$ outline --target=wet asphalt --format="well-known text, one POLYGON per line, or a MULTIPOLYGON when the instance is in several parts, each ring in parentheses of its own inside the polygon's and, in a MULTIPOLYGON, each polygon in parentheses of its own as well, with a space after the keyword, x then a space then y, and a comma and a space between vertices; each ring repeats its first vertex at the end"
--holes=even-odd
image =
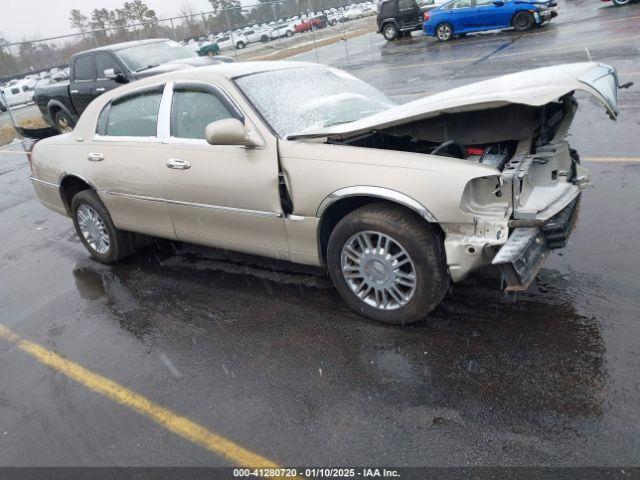
MULTIPOLYGON (((640 161, 611 162, 609 157, 638 157, 640 114, 640 85, 620 95, 620 121, 612 123, 597 105, 586 99, 574 125, 572 139, 591 171, 592 185, 584 192, 576 229, 567 248, 551 256, 528 293, 504 295, 497 281, 477 276, 453 287, 440 307, 425 321, 406 327, 389 327, 367 321, 349 310, 325 277, 303 268, 198 247, 160 242, 116 266, 106 267, 91 260, 77 239, 70 221, 42 207, 34 197, 25 156, 13 152, 0 155, 0 323, 23 336, 127 387, 233 441, 283 465, 471 466, 476 465, 638 465, 640 457, 640 317, 640 256, 636 253, 640 222, 640 161)), ((595 2, 560 3, 560 16, 549 26, 528 34, 503 33, 466 38, 444 45, 415 34, 411 40, 387 44, 375 35, 363 37, 341 44, 318 51, 319 61, 343 67, 402 101, 444 88, 530 67, 585 60, 585 45, 593 59, 617 66, 623 80, 640 80, 640 4, 615 10, 595 2)), ((229 465, 227 461, 179 437, 134 412, 71 381, 0 339, 0 466, 68 465, 91 466, 229 465)))

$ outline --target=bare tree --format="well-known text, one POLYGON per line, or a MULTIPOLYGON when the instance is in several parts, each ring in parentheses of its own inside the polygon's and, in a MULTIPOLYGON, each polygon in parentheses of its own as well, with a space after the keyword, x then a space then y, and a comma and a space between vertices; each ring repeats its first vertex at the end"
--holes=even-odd
POLYGON ((80 10, 76 9, 72 9, 70 12, 69 20, 72 28, 77 30, 82 33, 83 33, 89 29, 89 24, 87 16, 83 14, 80 10))

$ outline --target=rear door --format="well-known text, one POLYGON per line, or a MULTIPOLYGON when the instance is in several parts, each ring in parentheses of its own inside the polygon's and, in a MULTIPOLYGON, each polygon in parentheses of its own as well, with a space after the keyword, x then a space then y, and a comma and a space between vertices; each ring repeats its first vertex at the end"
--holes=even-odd
POLYGON ((471 30, 477 27, 477 17, 473 2, 473 0, 456 0, 451 6, 447 18, 452 26, 455 33, 462 33, 460 32, 471 30))
POLYGON ((167 238, 175 238, 172 223, 166 206, 163 199, 158 176, 158 165, 161 143, 158 137, 158 123, 159 109, 163 95, 164 83, 140 89, 117 98, 105 106, 99 116, 95 136, 90 143, 77 147, 85 149, 86 173, 93 181, 110 213, 115 225, 119 228, 167 238))
POLYGON ((254 124, 219 86, 210 83, 191 82, 174 84, 171 104, 159 166, 164 198, 170 212, 177 238, 186 241, 284 259, 288 259, 288 245, 278 187, 278 160, 276 138, 265 139, 263 147, 250 149, 236 145, 209 145, 205 139, 205 128, 211 122, 228 118, 237 118, 253 131, 257 131, 254 124))
POLYGON ((96 71, 95 67, 94 54, 90 53, 82 56, 75 57, 72 68, 71 75, 71 81, 69 86, 72 104, 75 109, 77 114, 80 115, 94 98, 94 84, 96 80, 96 71))

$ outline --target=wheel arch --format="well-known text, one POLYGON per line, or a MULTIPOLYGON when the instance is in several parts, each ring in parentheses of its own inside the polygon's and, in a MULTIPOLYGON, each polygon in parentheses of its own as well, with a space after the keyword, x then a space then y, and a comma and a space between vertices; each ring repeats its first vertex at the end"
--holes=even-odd
POLYGON ((93 190, 97 192, 97 190, 91 181, 80 175, 74 172, 65 172, 60 176, 59 183, 59 192, 64 206, 70 217, 71 215, 71 203, 74 196, 78 193, 85 190, 93 190))
POLYGON ((390 23, 392 24, 400 31, 399 25, 396 19, 394 18, 389 18, 387 19, 386 19, 381 22, 379 31, 382 32, 383 32, 385 26, 390 23))
POLYGON ((391 189, 368 186, 354 186, 337 190, 325 198, 318 207, 316 215, 320 220, 318 224, 318 245, 320 258, 325 265, 328 242, 332 231, 340 220, 353 211, 367 204, 381 202, 397 206, 420 218, 426 223, 436 225, 441 230, 437 220, 427 208, 411 197, 391 189))

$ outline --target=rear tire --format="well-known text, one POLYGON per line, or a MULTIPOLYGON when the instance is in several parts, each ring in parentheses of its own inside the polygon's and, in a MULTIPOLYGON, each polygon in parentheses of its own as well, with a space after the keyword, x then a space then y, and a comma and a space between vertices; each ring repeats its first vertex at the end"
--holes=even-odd
POLYGON ((442 239, 437 229, 412 213, 396 206, 384 203, 367 204, 345 216, 336 226, 330 236, 327 253, 328 270, 335 286, 348 305, 360 314, 376 321, 394 325, 411 323, 421 320, 441 302, 448 290, 449 282, 442 239), (364 240, 363 234, 368 236, 370 245, 364 240))
POLYGON ((65 112, 60 110, 55 113, 53 118, 55 127, 60 133, 68 133, 72 131, 75 125, 75 123, 71 117, 65 112))
POLYGON ((399 36, 399 32, 397 27, 392 23, 388 23, 384 25, 383 30, 383 34, 384 38, 388 41, 392 41, 396 40, 399 36))
POLYGON ((528 12, 522 11, 515 14, 513 18, 512 23, 513 28, 517 31, 526 31, 532 28, 535 23, 533 16, 528 12))
POLYGON ((102 263, 109 264, 119 261, 134 252, 134 237, 132 233, 119 230, 114 225, 106 208, 94 190, 84 190, 74 196, 71 203, 71 213, 76 232, 81 241, 92 257, 102 263))
POLYGON ((613 4, 617 6, 625 6, 632 2, 630 1, 632 0, 613 0, 613 4))
POLYGON ((450 24, 446 23, 440 23, 436 28, 435 33, 438 40, 444 42, 451 40, 453 37, 453 28, 450 24))

